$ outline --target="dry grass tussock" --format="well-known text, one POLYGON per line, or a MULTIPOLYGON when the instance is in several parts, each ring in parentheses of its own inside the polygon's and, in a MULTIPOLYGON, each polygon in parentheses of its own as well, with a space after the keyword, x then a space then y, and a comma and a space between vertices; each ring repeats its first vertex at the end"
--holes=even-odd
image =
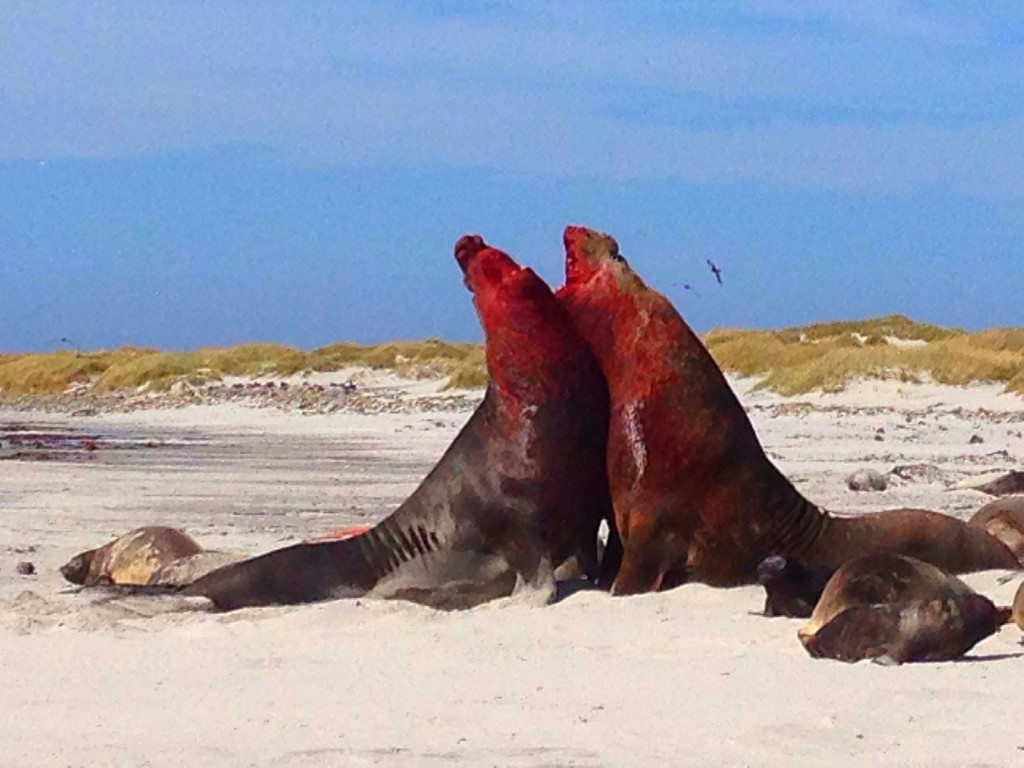
MULTIPOLYGON (((998 328, 972 333, 915 322, 905 317, 897 315, 861 321, 823 323, 774 331, 719 329, 707 333, 703 339, 718 363, 726 370, 740 375, 762 377, 759 386, 784 394, 840 390, 852 379, 863 377, 909 381, 929 380, 954 386, 977 382, 1003 382, 1008 390, 1024 394, 1024 328, 998 328)), ((253 344, 179 352, 130 347, 109 351, 83 352, 61 351, 48 354, 0 354, 0 391, 6 396, 62 392, 75 383, 91 386, 98 391, 130 390, 143 386, 161 392, 180 380, 192 383, 216 381, 225 376, 287 375, 309 371, 332 371, 353 366, 367 366, 413 377, 448 377, 447 388, 476 388, 487 382, 482 345, 429 339, 422 341, 396 341, 371 346, 340 342, 309 351, 278 344, 253 344)))
POLYGON ((278 344, 252 344, 178 352, 133 347, 87 352, 61 351, 45 354, 0 354, 0 393, 6 396, 61 393, 76 383, 104 392, 135 389, 144 386, 154 391, 164 391, 179 380, 195 384, 221 380, 225 376, 289 375, 303 372, 332 371, 355 365, 388 370, 410 377, 450 377, 449 388, 481 386, 486 380, 482 345, 450 342, 434 339, 422 341, 403 341, 374 345, 339 343, 309 351, 278 344))
POLYGON ((778 331, 713 330, 703 339, 722 369, 741 375, 762 377, 758 386, 786 395, 814 391, 838 391, 855 378, 894 379, 904 381, 930 381, 958 386, 978 382, 1003 382, 1008 390, 1024 394, 1024 329, 991 329, 975 333, 914 322, 906 317, 897 315, 862 321, 824 323, 778 331))

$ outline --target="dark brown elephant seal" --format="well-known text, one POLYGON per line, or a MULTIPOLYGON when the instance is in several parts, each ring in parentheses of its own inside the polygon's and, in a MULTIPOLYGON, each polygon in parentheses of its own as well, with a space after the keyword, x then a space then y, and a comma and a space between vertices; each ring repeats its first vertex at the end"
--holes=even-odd
POLYGON ((1024 471, 1012 471, 1004 475, 978 485, 973 485, 969 482, 958 484, 960 488, 976 490, 994 496, 1005 496, 1017 494, 1024 494, 1024 471))
POLYGON ((455 253, 484 329, 486 363, 490 379, 483 402, 423 482, 393 514, 364 534, 343 540, 298 544, 220 569, 198 580, 184 594, 207 596, 217 608, 296 603, 365 595, 407 599, 442 608, 464 608, 511 593, 523 584, 551 589, 553 569, 576 556, 592 579, 598 577, 597 536, 600 520, 612 518, 605 466, 608 392, 596 360, 544 282, 503 253, 487 246, 479 237, 466 236, 457 243, 455 253))
POLYGON ((608 466, 615 515, 624 546, 621 568, 612 588, 617 595, 669 588, 689 579, 720 586, 754 582, 759 562, 775 554, 807 565, 835 568, 853 557, 874 552, 897 552, 929 561, 951 572, 1017 567, 1017 561, 1000 541, 951 517, 922 510, 899 510, 851 518, 833 517, 805 499, 766 457, 750 422, 714 360, 667 299, 646 286, 627 264, 613 237, 572 225, 565 230, 566 282, 557 294, 597 356, 608 382, 611 401, 608 466))
POLYGON ((1009 618, 1009 610, 997 608, 990 600, 973 592, 966 584, 925 562, 893 554, 877 554, 854 559, 842 566, 829 581, 808 623, 798 631, 798 636, 811 656, 849 662, 879 658, 896 663, 949 660, 960 657, 981 640, 996 632, 1009 618))
POLYGON ((983 506, 969 519, 968 524, 983 529, 1003 542, 1014 554, 1020 562, 1024 563, 1024 495, 1002 497, 983 506))
POLYGON ((106 585, 132 586, 149 584, 154 574, 173 561, 199 553, 203 550, 198 543, 182 530, 161 526, 149 526, 133 530, 101 547, 81 553, 73 558, 60 569, 62 576, 71 583, 85 586, 106 585))

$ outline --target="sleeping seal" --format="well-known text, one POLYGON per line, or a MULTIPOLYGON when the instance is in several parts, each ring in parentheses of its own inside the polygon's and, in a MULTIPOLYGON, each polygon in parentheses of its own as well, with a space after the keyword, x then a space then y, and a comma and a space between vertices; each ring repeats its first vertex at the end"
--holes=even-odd
POLYGON ((996 608, 986 597, 977 594, 961 581, 924 562, 903 556, 887 553, 856 558, 840 567, 829 581, 808 623, 797 632, 799 638, 811 656, 849 662, 878 658, 895 663, 948 660, 960 657, 981 640, 996 632, 1009 618, 1009 610, 996 608))
POLYGON ((1001 498, 988 503, 975 512, 968 522, 969 525, 980 527, 1003 542, 1014 554, 1024 564, 1024 495, 1015 495, 1001 498))
POLYGON ((152 576, 169 564, 181 558, 192 556, 202 552, 200 545, 183 531, 175 528, 160 526, 149 526, 132 530, 101 547, 78 554, 60 569, 61 574, 71 583, 85 586, 108 585, 132 586, 149 584, 152 576))

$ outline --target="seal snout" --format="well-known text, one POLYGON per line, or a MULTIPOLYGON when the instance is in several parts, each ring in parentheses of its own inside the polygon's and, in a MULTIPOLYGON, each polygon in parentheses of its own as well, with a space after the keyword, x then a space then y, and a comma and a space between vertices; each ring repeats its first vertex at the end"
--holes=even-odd
POLYGON ((483 288, 493 289, 503 284, 509 278, 524 271, 505 253, 490 246, 478 235, 465 235, 456 242, 454 254, 464 276, 464 283, 471 292, 476 293, 483 288))
POLYGON ((619 259, 617 242, 609 235, 579 225, 568 225, 563 232, 563 240, 565 255, 566 284, 586 282, 609 259, 619 259))
POLYGON ((85 556, 80 554, 73 558, 59 569, 63 577, 69 582, 75 584, 84 584, 88 569, 88 565, 85 556))
POLYGON ((455 258, 463 272, 467 271, 471 262, 478 253, 488 247, 483 239, 480 235, 468 234, 461 237, 456 243, 454 250, 455 258))

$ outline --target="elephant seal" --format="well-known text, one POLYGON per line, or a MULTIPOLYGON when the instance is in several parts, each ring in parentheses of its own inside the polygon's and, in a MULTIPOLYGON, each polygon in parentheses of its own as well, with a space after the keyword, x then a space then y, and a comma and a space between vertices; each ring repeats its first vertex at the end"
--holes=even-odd
MULTIPOLYGON (((214 571, 187 588, 183 594, 208 597, 218 610, 364 596, 405 599, 445 609, 464 608, 511 593, 522 585, 534 585, 550 596, 554 586, 551 575, 561 563, 577 556, 592 579, 598 577, 597 532, 603 518, 613 525, 605 462, 608 410, 607 389, 597 361, 546 284, 532 270, 518 266, 507 254, 487 246, 478 236, 465 236, 456 243, 455 254, 485 333, 485 359, 490 380, 483 401, 423 482, 391 515, 364 534, 341 540, 298 544, 214 571)), ((606 558, 607 568, 614 568, 615 557, 606 558)))
POLYGON ((981 640, 997 631, 1009 618, 1009 610, 997 608, 989 599, 977 594, 961 581, 922 561, 889 553, 858 557, 840 567, 829 581, 808 623, 797 632, 799 638, 811 656, 853 662, 865 659, 882 658, 894 663, 949 660, 960 657, 981 640))
POLYGON ((850 518, 834 517, 805 499, 767 458, 742 407, 710 354, 667 299, 646 286, 627 264, 612 236, 571 225, 564 232, 566 282, 557 294, 597 356, 608 383, 612 409, 608 445, 608 468, 615 515, 624 550, 620 569, 611 590, 619 595, 666 589, 690 579, 721 587, 755 581, 757 565, 769 555, 780 555, 805 565, 835 568, 857 555, 888 550, 914 556, 953 572, 1019 567, 1011 552, 998 540, 953 518, 924 510, 899 510, 850 518))
POLYGON ((993 501, 980 508, 968 521, 968 525, 980 527, 1003 542, 1014 554, 1024 564, 1024 495, 1004 497, 993 501))
POLYGON ((972 484, 977 481, 965 481, 958 484, 957 488, 976 490, 992 496, 1005 496, 1017 494, 1024 494, 1024 471, 1012 471, 1004 475, 978 484, 972 484))
POLYGON ((776 616, 804 618, 810 617, 827 583, 835 571, 827 567, 807 567, 795 561, 776 555, 763 559, 757 569, 757 579, 765 589, 766 595, 764 610, 764 615, 771 617, 776 616))
POLYGON ((149 584, 152 576, 174 560, 199 554, 203 550, 198 543, 182 530, 161 526, 149 526, 133 530, 101 547, 78 554, 60 569, 61 574, 71 583, 86 586, 106 585, 139 586, 149 584))

